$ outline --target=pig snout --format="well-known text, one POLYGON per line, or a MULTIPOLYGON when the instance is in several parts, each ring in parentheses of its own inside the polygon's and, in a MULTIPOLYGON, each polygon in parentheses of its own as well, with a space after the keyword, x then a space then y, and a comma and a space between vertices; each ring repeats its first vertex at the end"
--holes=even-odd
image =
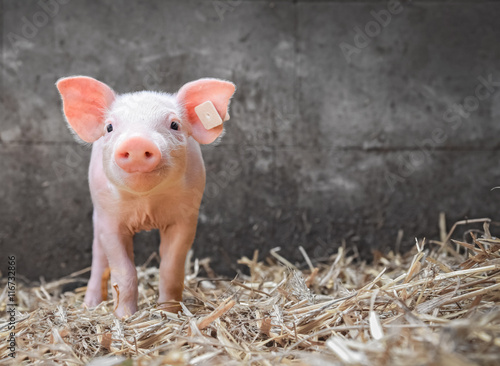
POLYGON ((161 153, 155 143, 143 137, 135 136, 127 139, 120 144, 115 151, 114 158, 118 166, 126 172, 129 173, 134 173, 138 172, 145 173, 153 171, 158 165, 161 159, 161 153))

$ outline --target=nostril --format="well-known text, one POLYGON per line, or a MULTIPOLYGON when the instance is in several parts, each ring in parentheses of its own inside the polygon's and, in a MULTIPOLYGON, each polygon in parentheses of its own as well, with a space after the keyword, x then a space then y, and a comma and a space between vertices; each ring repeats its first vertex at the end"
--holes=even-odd
POLYGON ((156 144, 149 140, 141 137, 133 137, 124 141, 117 148, 115 155, 115 161, 120 168, 129 173, 142 172, 142 173, 149 172, 155 169, 158 164, 160 163, 162 154, 156 144))

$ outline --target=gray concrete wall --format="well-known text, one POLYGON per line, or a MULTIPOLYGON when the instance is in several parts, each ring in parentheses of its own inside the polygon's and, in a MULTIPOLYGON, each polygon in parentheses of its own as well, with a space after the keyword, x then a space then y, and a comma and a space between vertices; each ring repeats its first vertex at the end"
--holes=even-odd
MULTIPOLYGON (((496 216, 500 191, 489 190, 500 183, 500 3, 496 1, 412 1, 394 9, 385 1, 110 1, 58 0, 58 7, 44 7, 35 1, 6 0, 1 3, 2 41, 0 157, 0 259, 9 253, 18 256, 18 272, 32 279, 57 277, 91 265, 91 205, 86 177, 90 150, 75 143, 65 126, 54 81, 63 76, 78 74, 96 77, 121 92, 149 89, 175 91, 185 82, 201 77, 218 77, 233 80, 238 87, 224 138, 214 146, 202 147, 209 177, 194 248, 196 257, 211 256, 218 271, 229 273, 238 257, 280 246, 287 259, 303 261, 297 247, 302 244, 313 258, 333 253, 342 240, 368 257, 372 249, 387 250, 395 244, 398 231, 403 229, 403 245, 412 245, 415 236, 437 236, 438 212, 447 212, 449 224, 465 217, 496 216), (482 78, 492 82, 485 88, 482 78)), ((139 234, 135 247, 138 264, 157 248, 157 233, 139 234)))

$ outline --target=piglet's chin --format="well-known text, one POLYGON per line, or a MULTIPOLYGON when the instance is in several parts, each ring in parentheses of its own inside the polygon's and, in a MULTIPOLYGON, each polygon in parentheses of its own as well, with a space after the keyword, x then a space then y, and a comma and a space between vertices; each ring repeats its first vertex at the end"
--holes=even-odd
POLYGON ((151 173, 136 173, 128 175, 123 181, 124 188, 132 192, 142 193, 146 193, 152 190, 159 185, 163 181, 160 177, 152 175, 151 173))

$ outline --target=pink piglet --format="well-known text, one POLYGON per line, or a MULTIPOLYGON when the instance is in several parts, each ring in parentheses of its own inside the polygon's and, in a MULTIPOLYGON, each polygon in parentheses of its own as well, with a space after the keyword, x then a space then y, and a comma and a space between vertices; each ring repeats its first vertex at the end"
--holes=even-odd
POLYGON ((236 86, 228 81, 206 78, 187 83, 175 94, 146 91, 118 95, 107 85, 90 77, 76 76, 60 79, 56 84, 62 98, 64 115, 71 128, 81 140, 92 144, 92 152, 89 170, 89 183, 93 206, 93 253, 91 274, 85 297, 85 305, 94 307, 104 300, 101 293, 101 280, 107 268, 110 267, 116 316, 123 317, 137 312, 138 286, 133 251, 133 238, 135 233, 143 230, 160 229, 160 255, 159 306, 169 311, 179 311, 184 285, 184 262, 195 237, 199 208, 205 186, 205 169, 199 144, 210 144, 224 131, 222 123, 207 130, 196 108, 207 102, 221 122, 228 119, 228 106, 236 86))

